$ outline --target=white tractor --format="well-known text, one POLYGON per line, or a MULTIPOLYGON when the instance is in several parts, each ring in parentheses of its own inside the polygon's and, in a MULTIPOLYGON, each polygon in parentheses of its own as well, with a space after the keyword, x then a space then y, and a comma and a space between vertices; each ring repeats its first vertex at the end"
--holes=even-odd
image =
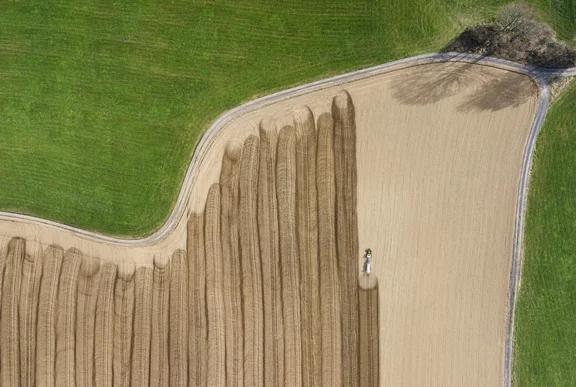
POLYGON ((363 271, 364 275, 369 275, 371 272, 371 266, 372 250, 369 248, 368 247, 365 251, 364 259, 365 259, 363 267, 363 271))

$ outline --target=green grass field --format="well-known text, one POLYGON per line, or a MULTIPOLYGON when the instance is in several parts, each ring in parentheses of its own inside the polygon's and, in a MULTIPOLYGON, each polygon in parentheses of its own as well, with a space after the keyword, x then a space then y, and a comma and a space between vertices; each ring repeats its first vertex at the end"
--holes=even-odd
MULTIPOLYGON (((186 169, 200 135, 219 114, 257 96, 320 78, 420 53, 438 50, 465 26, 489 18, 505 0, 414 0, 404 1, 344 0, 304 1, 229 0, 221 2, 207 1, 136 2, 6 1, 0 5, 0 209, 38 216, 106 234, 136 237, 150 234, 161 226, 171 211, 186 169)), ((559 22, 566 34, 575 32, 542 1, 543 16, 559 22)))
POLYGON ((576 362, 576 303, 576 84, 555 103, 549 112, 536 146, 529 192, 525 231, 525 251, 521 284, 516 316, 515 371, 515 387, 576 386, 576 373, 574 369, 576 362))
MULTIPOLYGON (((213 1, 131 2, 112 3, 56 1, 32 2, 1 2, 0 10, 0 209, 38 216, 110 235, 141 236, 150 234, 161 226, 171 211, 186 169, 200 135, 219 114, 257 96, 316 79, 440 48, 471 20, 466 10, 474 2, 414 0, 400 2, 352 1, 270 1, 236 0, 217 3, 213 1)), ((487 1, 490 6, 473 14, 471 19, 480 20, 492 12, 500 1, 487 1)))

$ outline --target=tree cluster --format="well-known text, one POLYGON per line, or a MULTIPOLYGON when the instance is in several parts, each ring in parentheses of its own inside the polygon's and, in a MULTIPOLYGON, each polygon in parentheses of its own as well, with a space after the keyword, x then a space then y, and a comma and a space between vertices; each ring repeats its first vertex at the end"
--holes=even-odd
POLYGON ((451 51, 477 54, 496 57, 516 62, 551 68, 564 68, 576 66, 576 52, 565 45, 557 41, 555 33, 548 25, 537 21, 534 13, 526 3, 514 3, 502 9, 493 23, 483 24, 468 28, 445 48, 445 51, 451 51))

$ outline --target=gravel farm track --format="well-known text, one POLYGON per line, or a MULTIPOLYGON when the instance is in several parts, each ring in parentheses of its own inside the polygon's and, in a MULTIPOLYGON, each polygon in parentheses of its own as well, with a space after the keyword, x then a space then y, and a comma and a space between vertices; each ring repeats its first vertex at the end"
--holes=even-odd
POLYGON ((357 255, 362 248, 362 226, 359 242, 356 215, 355 129, 353 104, 341 93, 325 104, 332 105, 332 115, 322 115, 305 107, 290 111, 294 118, 294 129, 278 125, 278 134, 269 137, 271 123, 265 120, 251 129, 260 135, 227 144, 226 151, 214 152, 215 142, 222 149, 222 130, 241 116, 289 99, 329 88, 340 87, 381 74, 415 66, 454 63, 459 66, 480 65, 530 77, 538 87, 538 101, 523 150, 514 221, 504 344, 502 386, 511 387, 515 306, 520 282, 525 205, 533 150, 549 104, 548 82, 551 77, 576 75, 576 68, 557 70, 535 68, 497 59, 465 54, 443 53, 418 56, 304 85, 249 102, 220 116, 204 134, 193 156, 172 214, 162 228, 148 237, 136 240, 118 239, 42 219, 0 211, 0 240, 20 237, 30 242, 29 246, 14 238, 8 245, 7 260, 17 264, 1 267, 5 280, 0 287, 1 319, 0 337, 20 339, 3 341, 1 372, 6 385, 32 385, 30 370, 20 369, 6 353, 19 353, 34 365, 34 356, 55 352, 55 359, 45 356, 45 363, 35 359, 37 386, 43 378, 55 378, 56 385, 83 385, 83 380, 95 379, 97 385, 144 385, 168 385, 183 380, 202 381, 214 386, 227 385, 226 377, 244 381, 245 385, 278 385, 278 379, 289 385, 354 385, 353 378, 362 377, 361 386, 376 386, 379 380, 365 376, 378 374, 378 347, 366 337, 378 337, 378 312, 365 312, 371 304, 378 311, 378 292, 359 290, 355 286, 357 261, 350 261, 342 271, 343 258, 357 255), (36 320, 56 323, 56 332, 33 332, 36 320), (117 272, 110 262, 94 264, 94 260, 79 259, 82 255, 117 262, 117 272), (197 357, 196 353, 206 353, 208 361, 193 364, 184 359, 197 357), (246 298, 243 310, 238 310, 240 289, 243 294, 265 295, 246 298), (281 278, 285 285, 276 292, 263 292, 281 278), (215 170, 199 176, 201 164, 213 164, 215 170), (42 283, 34 260, 42 260, 42 283), (272 360, 272 366, 262 367, 262 356, 272 360), (133 337, 131 353, 129 344, 112 346, 113 339, 128 344, 133 337), (18 326, 11 319, 19 312, 23 315, 18 326), (47 247, 53 244, 68 246, 68 251, 47 247), (280 333, 284 336, 273 345, 266 344, 280 333), (16 300, 10 290, 19 289, 20 299, 16 300), (48 248, 43 254, 25 252, 48 248), (312 317, 320 309, 321 322, 312 317), (220 318, 225 311, 236 318, 220 318), (151 321, 150 325, 132 323, 136 321, 151 321), (191 260, 187 269, 185 249, 191 260), (10 274, 21 270, 22 278, 10 274), (37 230, 48 230, 42 238, 37 230), (94 344, 94 336, 105 345, 94 344), (329 356, 341 352, 350 356, 329 356), (330 197, 336 198, 332 211, 330 197), (334 369, 344 369, 337 377, 334 369), (293 215, 279 218, 276 213, 293 215), (345 171, 332 177, 333 171, 345 171), (53 303, 56 298, 67 302, 53 303), (288 318, 299 320, 288 324, 288 318), (317 265, 312 257, 320 257, 317 265))

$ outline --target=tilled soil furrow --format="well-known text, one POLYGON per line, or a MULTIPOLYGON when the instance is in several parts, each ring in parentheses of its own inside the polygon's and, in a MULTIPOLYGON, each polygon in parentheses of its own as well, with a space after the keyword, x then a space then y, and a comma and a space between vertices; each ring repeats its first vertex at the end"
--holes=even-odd
POLYGON ((76 338, 76 382, 77 386, 87 386, 91 385, 94 379, 94 336, 96 312, 96 305, 100 276, 100 261, 88 257, 84 257, 81 264, 78 281, 77 290, 77 303, 76 330, 75 334, 76 338))
POLYGON ((165 387, 169 385, 169 344, 168 340, 169 332, 169 313, 168 309, 169 305, 169 290, 171 271, 169 259, 164 258, 154 260, 152 307, 152 325, 151 346, 150 369, 150 387, 165 387))
POLYGON ((208 351, 207 386, 221 387, 226 385, 225 344, 225 336, 224 327, 225 315, 223 295, 222 255, 221 249, 220 204, 220 184, 213 184, 209 190, 205 208, 205 227, 206 271, 206 289, 208 332, 208 351))
POLYGON ((101 275, 96 306, 95 337, 95 347, 94 370, 95 376, 94 383, 96 387, 108 387, 112 386, 113 378, 113 365, 114 311, 114 290, 117 274, 117 265, 109 262, 102 265, 101 271, 101 275))
POLYGON ((35 376, 34 378, 35 367, 37 323, 38 299, 42 265, 42 253, 36 255, 30 255, 26 254, 22 268, 22 281, 21 285, 19 313, 20 319, 20 355, 21 387, 30 387, 35 385, 35 376))
POLYGON ((132 386, 149 386, 150 366, 151 328, 152 310, 152 300, 153 272, 152 268, 143 266, 136 269, 134 277, 135 294, 134 307, 134 333, 133 342, 131 380, 132 386))
POLYGON ((320 308, 318 246, 318 217, 316 175, 316 133, 314 119, 312 112, 308 107, 300 107, 294 113, 294 117, 296 136, 296 185, 297 225, 300 266, 301 294, 301 328, 302 342, 306 344, 302 346, 302 383, 304 387, 321 386, 321 363, 322 359, 321 334, 321 320, 317 315, 320 308))
MULTIPOLYGON (((1 315, 2 295, 3 286, 5 267, 6 267, 6 263, 8 248, 8 243, 6 246, 2 246, 2 248, 0 251, 0 328, 1 326, 1 315)), ((2 355, 2 349, 0 346, 0 359, 2 355)), ((0 373, 1 373, 1 361, 0 362, 0 373)), ((2 378, 1 374, 0 375, 0 380, 2 380, 2 378)))
POLYGON ((260 158, 258 192, 258 217, 260 252, 262 268, 262 278, 264 317, 264 384, 268 387, 279 387, 284 386, 284 334, 282 304, 282 278, 280 272, 279 232, 278 227, 278 204, 276 196, 276 151, 278 135, 275 122, 271 120, 261 121, 259 128, 260 140, 260 158))
POLYGON ((242 287, 244 322, 244 386, 263 386, 264 373, 263 360, 264 362, 263 350, 264 346, 263 321, 262 275, 259 251, 257 205, 259 158, 259 139, 255 136, 249 136, 245 142, 241 161, 239 186, 240 190, 240 222, 242 226, 239 231, 240 237, 242 269, 242 287))
MULTIPOLYGON (((0 306, 1 304, 3 283, 7 257, 8 247, 8 245, 2 247, 0 251, 0 306)), ((1 312, 0 314, 0 321, 1 319, 1 312)), ((1 348, 0 350, 0 355, 1 353, 1 348)))
POLYGON ((188 258, 188 275, 189 287, 188 285, 190 307, 189 310, 189 334, 188 338, 189 370, 189 381, 192 386, 207 386, 208 336, 206 294, 206 267, 204 235, 204 218, 203 214, 192 214, 189 219, 188 224, 187 246, 188 258))
POLYGON ((321 333, 322 341, 322 387, 341 386, 341 359, 342 355, 341 346, 341 311, 337 253, 336 246, 336 212, 335 205, 336 197, 335 184, 333 122, 330 113, 324 113, 318 119, 317 181, 318 199, 318 224, 320 275, 321 319, 322 329, 321 333))
POLYGON ((0 341, 2 344, 0 364, 0 385, 8 387, 18 387, 21 385, 20 381, 20 360, 19 337, 19 302, 22 278, 22 267, 26 252, 26 243, 24 239, 20 238, 12 238, 8 245, 2 293, 2 297, 0 331, 0 341))
POLYGON ((81 252, 75 249, 69 249, 64 256, 60 278, 60 284, 58 294, 56 334, 56 386, 68 386, 72 387, 76 385, 75 370, 76 370, 75 359, 76 344, 75 340, 78 276, 83 258, 81 252))
POLYGON ((188 384, 188 306, 189 302, 188 297, 188 283, 187 260, 186 253, 182 250, 178 250, 173 253, 171 267, 172 276, 170 284, 170 314, 169 318, 170 330, 169 339, 170 361, 170 386, 177 387, 186 387, 188 384))
POLYGON ((130 264, 121 264, 118 268, 118 275, 115 283, 114 296, 114 338, 113 361, 113 385, 118 387, 123 386, 130 386, 131 378, 131 367, 130 363, 132 355, 133 324, 134 308, 134 266, 130 264))
POLYGON ((232 141, 227 147, 223 158, 220 178, 221 196, 221 226, 222 248, 223 278, 224 305, 226 313, 225 329, 226 343, 226 374, 228 386, 244 386, 244 347, 242 301, 240 248, 238 231, 239 207, 239 172, 242 149, 241 145, 232 141))
POLYGON ((360 318, 359 316, 360 330, 360 387, 379 387, 379 321, 378 286, 369 290, 359 290, 360 318))
POLYGON ((286 386, 298 387, 302 385, 302 365, 301 352, 302 348, 300 325, 301 318, 300 305, 300 277, 296 222, 296 139, 293 127, 287 126, 281 129, 278 140, 276 173, 278 208, 280 239, 280 249, 282 280, 282 296, 284 320, 285 344, 285 377, 284 382, 286 386))
POLYGON ((316 124, 312 110, 306 106, 293 110, 294 127, 284 126, 278 133, 274 119, 260 121, 259 136, 251 135, 243 142, 236 140, 229 143, 224 154, 218 183, 210 185, 203 214, 189 214, 186 249, 154 258, 153 267, 108 263, 84 256, 78 249, 64 251, 54 245, 38 256, 27 256, 25 239, 13 238, 0 254, 0 385, 5 386, 159 386, 234 386, 287 387, 377 386, 379 381, 378 324, 378 288, 358 293, 358 232, 356 209, 356 155, 354 109, 349 93, 342 91, 332 100, 331 113, 323 113, 316 124))
POLYGON ((332 114, 334 121, 334 143, 336 186, 336 201, 337 215, 336 220, 337 244, 341 290, 342 336, 342 380, 343 386, 358 386, 359 380, 359 338, 358 277, 358 236, 356 206, 356 155, 354 109, 350 96, 346 91, 342 91, 333 99, 332 108, 332 114))
POLYGON ((59 280, 64 253, 63 249, 58 246, 49 246, 44 253, 42 266, 43 270, 40 286, 38 306, 38 314, 37 335, 35 381, 37 387, 53 387, 55 383, 56 334, 56 322, 57 300, 59 285, 59 280))

